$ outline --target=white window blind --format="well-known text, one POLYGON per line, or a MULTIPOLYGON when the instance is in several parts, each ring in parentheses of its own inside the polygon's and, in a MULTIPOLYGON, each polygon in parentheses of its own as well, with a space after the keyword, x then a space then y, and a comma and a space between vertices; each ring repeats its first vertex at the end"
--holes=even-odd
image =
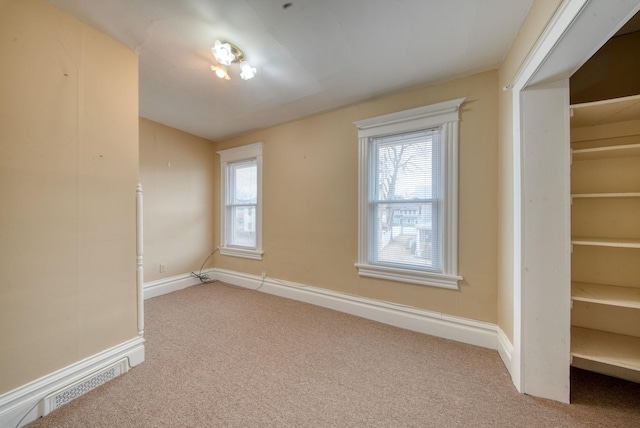
POLYGON ((440 176, 441 151, 440 136, 440 128, 400 134, 371 139, 371 151, 369 171, 369 203, 370 231, 369 263, 436 271, 441 271, 441 244, 439 222, 442 190, 440 176))
POLYGON ((255 159, 235 162, 228 165, 228 182, 229 188, 227 194, 227 217, 232 220, 228 222, 227 228, 228 245, 244 247, 256 249, 256 216, 257 194, 257 163, 255 159))

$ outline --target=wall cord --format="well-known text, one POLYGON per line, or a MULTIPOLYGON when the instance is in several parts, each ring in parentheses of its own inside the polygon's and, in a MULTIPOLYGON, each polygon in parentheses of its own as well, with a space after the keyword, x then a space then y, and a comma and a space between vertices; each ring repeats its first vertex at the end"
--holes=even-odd
POLYGON ((202 272, 203 268, 209 259, 213 256, 215 252, 219 250, 220 247, 218 247, 212 251, 210 255, 206 258, 202 264, 198 273, 192 272, 191 271, 190 276, 197 278, 202 283, 211 283, 217 281, 213 279, 207 274, 202 274, 202 272))

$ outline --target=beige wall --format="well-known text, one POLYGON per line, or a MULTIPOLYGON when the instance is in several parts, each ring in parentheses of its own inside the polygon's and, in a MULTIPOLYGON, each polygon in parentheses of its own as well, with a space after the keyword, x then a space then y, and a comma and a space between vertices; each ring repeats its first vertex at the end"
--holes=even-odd
POLYGON ((516 76, 517 72, 560 4, 562 0, 535 0, 526 18, 508 52, 499 70, 499 84, 496 88, 499 92, 499 197, 498 205, 499 218, 498 241, 499 252, 498 285, 498 323, 509 339, 513 342, 513 250, 513 227, 514 223, 513 214, 513 118, 512 91, 502 91, 516 76))
POLYGON ((40 0, 5 0, 0 6, 0 205, 0 394, 8 391, 137 336, 135 237, 135 193, 138 171, 137 57, 135 53, 40 0))
MULTIPOLYGON (((143 187, 144 201, 144 281, 148 282, 197 270, 215 247, 214 236, 218 233, 213 219, 219 215, 214 208, 214 184, 217 179, 214 167, 218 161, 214 143, 143 118, 140 118, 140 181, 143 187), (166 272, 160 273, 160 264, 166 265, 166 272)), ((207 266, 213 264, 211 259, 207 266)))
MULTIPOLYGON (((497 144, 498 86, 496 70, 436 85, 405 92, 235 138, 217 145, 219 150, 260 141, 264 143, 264 260, 258 261, 215 255, 215 266, 255 274, 266 272, 268 276, 360 296, 398 303, 488 322, 496 322, 497 244, 497 189, 498 171, 497 144), (458 291, 359 277, 354 264, 357 260, 357 206, 358 164, 357 131, 352 122, 358 120, 452 99, 467 97, 461 111, 460 134, 459 234, 459 272, 464 278, 458 291)), ((215 182, 219 185, 219 172, 215 182)))

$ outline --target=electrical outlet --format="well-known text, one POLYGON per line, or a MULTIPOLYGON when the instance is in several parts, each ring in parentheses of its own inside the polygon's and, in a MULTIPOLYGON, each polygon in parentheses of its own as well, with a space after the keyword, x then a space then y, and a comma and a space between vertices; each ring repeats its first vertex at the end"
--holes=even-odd
POLYGON ((267 275, 266 272, 262 272, 261 275, 262 278, 266 278, 267 275))
POLYGON ((159 272, 162 273, 166 272, 166 264, 160 264, 159 267, 159 272))

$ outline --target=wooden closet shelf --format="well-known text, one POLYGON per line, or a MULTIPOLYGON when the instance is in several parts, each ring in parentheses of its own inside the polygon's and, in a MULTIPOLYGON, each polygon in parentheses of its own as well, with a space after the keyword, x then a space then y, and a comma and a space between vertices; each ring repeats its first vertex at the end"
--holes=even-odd
POLYGON ((572 282, 572 300, 593 303, 637 309, 640 309, 640 288, 618 286, 577 282, 576 282, 572 282))
POLYGON ((627 145, 607 146, 585 149, 577 149, 572 151, 572 157, 574 161, 599 159, 610 158, 640 156, 640 144, 629 144, 627 145))
POLYGON ((625 248, 640 248, 640 239, 636 238, 606 238, 584 237, 573 237, 571 242, 573 245, 594 246, 608 247, 625 248))
POLYGON ((620 193, 593 193, 571 194, 572 198, 633 198, 640 197, 640 192, 622 192, 620 193))
POLYGON ((573 159, 577 161, 620 157, 627 157, 640 156, 640 144, 626 144, 628 145, 606 146, 584 149, 576 149, 572 151, 573 159))
POLYGON ((640 338, 601 331, 577 327, 572 327, 571 332, 571 355, 575 357, 602 363, 633 370, 640 370, 640 338))

